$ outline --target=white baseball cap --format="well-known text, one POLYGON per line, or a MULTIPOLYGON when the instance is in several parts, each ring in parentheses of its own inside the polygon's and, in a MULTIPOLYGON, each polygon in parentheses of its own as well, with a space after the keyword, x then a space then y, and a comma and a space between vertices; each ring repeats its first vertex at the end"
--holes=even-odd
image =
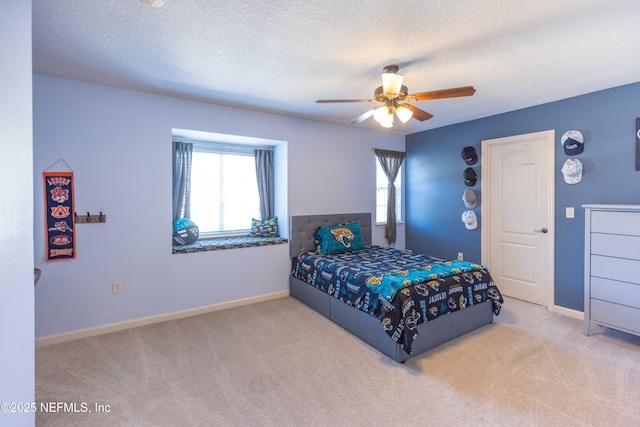
POLYGON ((464 222, 466 228, 470 230, 478 228, 477 227, 477 221, 476 216, 474 212, 470 210, 468 210, 462 213, 462 222, 464 222))
POLYGON ((565 182, 568 184, 576 184, 581 181, 583 169, 583 165, 579 159, 567 159, 564 164, 561 170, 563 174, 565 182))

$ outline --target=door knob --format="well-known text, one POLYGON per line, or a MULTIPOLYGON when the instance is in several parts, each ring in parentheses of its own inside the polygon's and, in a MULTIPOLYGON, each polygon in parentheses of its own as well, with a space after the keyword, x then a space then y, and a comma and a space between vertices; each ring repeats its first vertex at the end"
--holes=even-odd
POLYGON ((535 232, 540 232, 544 234, 546 234, 548 231, 549 230, 545 227, 543 227, 543 228, 539 230, 535 230, 535 232))

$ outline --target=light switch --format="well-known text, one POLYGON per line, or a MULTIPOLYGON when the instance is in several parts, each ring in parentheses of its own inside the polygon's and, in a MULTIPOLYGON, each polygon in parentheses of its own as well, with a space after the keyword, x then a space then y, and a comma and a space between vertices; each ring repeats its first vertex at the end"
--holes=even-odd
POLYGON ((566 218, 575 218, 574 207, 566 207, 566 218))

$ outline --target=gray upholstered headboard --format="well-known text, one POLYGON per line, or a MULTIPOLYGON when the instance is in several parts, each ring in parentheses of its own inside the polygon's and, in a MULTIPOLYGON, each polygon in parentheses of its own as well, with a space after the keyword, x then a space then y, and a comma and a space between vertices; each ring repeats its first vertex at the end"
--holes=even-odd
POLYGON ((289 230, 290 255, 293 259, 301 252, 309 250, 315 250, 315 232, 320 226, 342 224, 354 221, 358 221, 361 229, 365 245, 370 245, 372 241, 372 227, 371 212, 366 213, 334 214, 294 216, 290 217, 289 230))

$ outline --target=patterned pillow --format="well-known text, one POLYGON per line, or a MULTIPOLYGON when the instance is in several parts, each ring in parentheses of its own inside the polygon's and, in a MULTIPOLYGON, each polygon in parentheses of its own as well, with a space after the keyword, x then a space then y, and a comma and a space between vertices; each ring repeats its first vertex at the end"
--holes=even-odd
POLYGON ((252 220, 251 229, 249 235, 251 237, 279 237, 279 233, 277 217, 276 217, 262 221, 254 218, 252 220))
POLYGON ((359 223, 356 221, 350 223, 333 226, 322 226, 316 232, 317 250, 325 255, 346 253, 364 249, 365 246, 359 223))

